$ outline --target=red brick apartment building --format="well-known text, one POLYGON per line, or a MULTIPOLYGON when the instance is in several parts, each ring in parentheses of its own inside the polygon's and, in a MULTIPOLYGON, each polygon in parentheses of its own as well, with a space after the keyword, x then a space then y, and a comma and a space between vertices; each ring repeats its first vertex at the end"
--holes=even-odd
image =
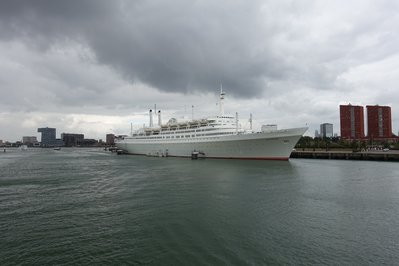
POLYGON ((364 111, 363 106, 355 106, 350 104, 348 105, 340 105, 340 122, 341 138, 351 140, 364 139, 365 136, 364 131, 364 111))
POLYGON ((385 106, 374 105, 374 106, 366 105, 367 113, 367 135, 369 139, 385 139, 393 137, 392 132, 391 107, 385 106))

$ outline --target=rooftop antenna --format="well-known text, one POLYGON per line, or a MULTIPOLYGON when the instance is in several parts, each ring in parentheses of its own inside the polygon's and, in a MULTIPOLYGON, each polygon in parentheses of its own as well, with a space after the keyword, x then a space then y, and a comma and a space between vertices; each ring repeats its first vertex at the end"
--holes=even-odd
POLYGON ((224 104, 223 102, 225 94, 223 91, 222 84, 220 86, 220 101, 219 105, 220 111, 220 115, 223 116, 224 114, 224 104))
POLYGON ((194 105, 192 105, 192 120, 194 120, 194 105))

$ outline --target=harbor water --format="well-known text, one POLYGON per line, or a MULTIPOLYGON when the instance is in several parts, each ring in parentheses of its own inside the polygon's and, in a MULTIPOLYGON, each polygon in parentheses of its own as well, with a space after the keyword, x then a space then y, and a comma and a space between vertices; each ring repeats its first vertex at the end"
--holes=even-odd
POLYGON ((218 265, 312 264, 343 265, 394 265, 399 263, 399 164, 391 162, 292 159, 288 161, 196 160, 177 158, 160 158, 140 156, 118 155, 99 149, 64 148, 58 151, 50 149, 31 148, 25 151, 10 149, 0 154, 0 265, 66 265, 87 264, 218 265))

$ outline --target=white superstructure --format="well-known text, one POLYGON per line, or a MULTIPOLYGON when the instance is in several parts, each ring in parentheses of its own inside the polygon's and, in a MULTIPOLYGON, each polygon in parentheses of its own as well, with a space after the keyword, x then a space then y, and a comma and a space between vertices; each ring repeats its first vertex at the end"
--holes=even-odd
POLYGON ((161 112, 158 110, 158 126, 154 127, 152 121, 152 112, 150 109, 150 127, 142 129, 133 133, 129 136, 121 137, 116 140, 116 146, 130 154, 135 154, 157 156, 191 157, 192 153, 198 153, 207 158, 250 159, 261 159, 288 160, 292 150, 299 139, 305 132, 307 128, 298 128, 257 132, 243 130, 238 122, 238 115, 233 116, 224 114, 224 104, 223 102, 225 94, 221 88, 219 108, 219 115, 205 119, 194 120, 187 122, 179 122, 172 117, 167 124, 161 125, 161 112))

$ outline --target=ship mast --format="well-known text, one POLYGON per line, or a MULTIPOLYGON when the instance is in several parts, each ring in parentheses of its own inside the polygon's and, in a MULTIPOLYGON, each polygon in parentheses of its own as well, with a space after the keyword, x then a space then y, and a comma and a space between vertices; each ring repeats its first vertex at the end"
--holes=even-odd
POLYGON ((221 90, 220 93, 220 104, 219 102, 220 114, 222 116, 224 116, 224 102, 223 102, 225 94, 223 91, 222 85, 221 83, 220 90, 221 90))

